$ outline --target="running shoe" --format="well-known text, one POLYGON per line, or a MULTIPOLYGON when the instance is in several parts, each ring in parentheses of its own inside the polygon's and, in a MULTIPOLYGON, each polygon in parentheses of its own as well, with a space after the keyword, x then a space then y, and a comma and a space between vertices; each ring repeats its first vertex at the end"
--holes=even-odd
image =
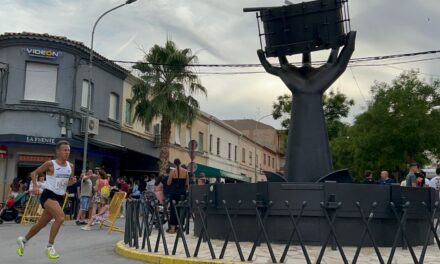
POLYGON ((24 252, 25 245, 24 240, 25 238, 21 236, 17 238, 17 242, 18 246, 17 251, 18 256, 23 256, 24 252))
POLYGON ((87 225, 80 228, 83 230, 88 231, 92 230, 91 229, 91 227, 87 225))
POLYGON ((47 248, 47 255, 49 259, 58 259, 60 257, 56 252, 55 248, 52 246, 48 247, 47 248))

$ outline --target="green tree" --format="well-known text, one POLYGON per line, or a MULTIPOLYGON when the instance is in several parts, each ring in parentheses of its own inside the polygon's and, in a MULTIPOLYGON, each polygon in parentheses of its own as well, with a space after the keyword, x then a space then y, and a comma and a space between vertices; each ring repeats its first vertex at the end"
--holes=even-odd
POLYGON ((421 79, 417 70, 403 73, 389 84, 382 82, 375 83, 372 87, 372 100, 369 104, 367 111, 357 116, 353 126, 349 129, 344 138, 339 138, 332 147, 339 152, 337 156, 345 155, 346 160, 340 160, 336 162, 347 162, 346 166, 350 167, 357 177, 361 178, 364 170, 369 169, 375 171, 379 171, 383 169, 405 168, 406 163, 416 161, 422 164, 428 161, 427 152, 431 153, 437 156, 440 154, 440 144, 438 138, 440 131, 440 113, 431 110, 435 106, 440 105, 440 81, 427 82, 421 79))
POLYGON ((199 104, 193 95, 199 93, 207 95, 207 91, 201 84, 191 65, 197 62, 197 56, 192 54, 191 49, 178 49, 173 41, 167 40, 164 47, 156 45, 151 48, 149 52, 145 55, 144 60, 135 64, 133 68, 140 71, 142 81, 133 86, 133 95, 132 102, 135 106, 135 110, 134 119, 140 120, 143 125, 151 124, 154 119, 161 119, 160 163, 160 174, 165 173, 169 160, 169 146, 172 124, 190 124, 197 116, 199 108, 199 104))
MULTIPOLYGON (((338 136, 339 134, 347 125, 342 122, 340 118, 347 117, 350 109, 350 107, 354 105, 354 101, 352 99, 348 99, 346 95, 339 92, 335 93, 332 91, 327 94, 324 94, 323 103, 324 115, 325 115, 329 138, 330 140, 338 136)), ((292 107, 292 95, 285 94, 278 97, 276 102, 273 103, 273 107, 272 114, 274 119, 278 119, 282 118, 281 125, 288 130, 290 123, 290 115, 292 107)))

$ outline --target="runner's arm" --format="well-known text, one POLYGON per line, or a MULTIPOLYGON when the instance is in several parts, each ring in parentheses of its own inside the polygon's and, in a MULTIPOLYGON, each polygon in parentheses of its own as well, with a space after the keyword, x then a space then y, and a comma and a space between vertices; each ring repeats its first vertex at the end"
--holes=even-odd
POLYGON ((52 165, 52 163, 51 161, 47 161, 44 163, 39 167, 31 173, 31 177, 33 186, 33 190, 30 191, 34 194, 39 194, 39 189, 37 182, 38 176, 38 174, 42 174, 48 171, 52 165), (38 191, 36 191, 37 189, 38 191))

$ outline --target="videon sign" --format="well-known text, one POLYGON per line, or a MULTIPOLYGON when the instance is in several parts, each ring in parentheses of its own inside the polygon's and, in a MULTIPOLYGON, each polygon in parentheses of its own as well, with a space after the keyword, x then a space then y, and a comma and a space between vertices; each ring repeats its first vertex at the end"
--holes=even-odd
POLYGON ((48 49, 40 48, 26 48, 26 52, 27 52, 29 56, 38 57, 49 58, 54 59, 60 57, 62 53, 59 51, 52 50, 48 49))

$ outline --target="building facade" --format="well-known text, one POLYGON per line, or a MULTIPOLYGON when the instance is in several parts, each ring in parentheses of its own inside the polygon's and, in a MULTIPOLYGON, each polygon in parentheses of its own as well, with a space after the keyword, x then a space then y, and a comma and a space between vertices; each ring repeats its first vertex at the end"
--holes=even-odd
POLYGON ((283 172, 284 164, 283 142, 282 137, 279 131, 274 128, 270 126, 254 120, 250 119, 243 119, 239 120, 225 120, 223 121, 241 132, 245 136, 254 142, 262 147, 262 152, 263 153, 259 154, 258 165, 262 171, 275 172, 283 172))
POLYGON ((0 158, 0 199, 3 200, 13 179, 17 177, 24 181, 30 172, 47 160, 54 158, 56 143, 63 138, 71 143, 71 155, 70 162, 75 165, 75 174, 79 175, 82 169, 82 162, 85 128, 89 129, 90 136, 87 167, 104 166, 107 172, 115 176, 120 176, 127 165, 123 166, 125 154, 132 155, 127 150, 127 146, 137 151, 151 154, 148 164, 153 163, 155 151, 145 140, 134 137, 132 133, 125 133, 122 128, 124 80, 129 76, 128 71, 95 53, 91 91, 90 120, 88 125, 83 118, 88 108, 89 81, 88 66, 89 49, 80 42, 57 36, 23 32, 25 33, 7 33, 0 35, 0 123, 0 148, 5 152, 0 158), (140 149, 144 146, 150 150, 140 149))

